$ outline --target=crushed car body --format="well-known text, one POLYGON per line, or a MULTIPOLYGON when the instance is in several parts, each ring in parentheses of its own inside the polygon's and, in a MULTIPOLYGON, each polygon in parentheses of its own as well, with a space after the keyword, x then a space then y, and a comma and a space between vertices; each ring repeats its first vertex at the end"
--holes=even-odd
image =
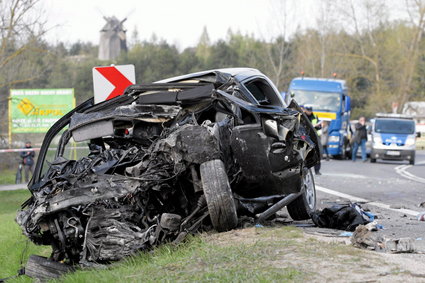
POLYGON ((313 176, 310 170, 320 159, 316 133, 296 103, 285 104, 276 88, 268 78, 255 69, 238 68, 207 71, 164 80, 156 83, 129 86, 122 96, 94 105, 92 100, 87 101, 66 115, 49 130, 43 143, 33 178, 28 186, 33 196, 23 204, 16 220, 25 234, 33 243, 52 246, 51 260, 86 265, 115 261, 141 250, 148 250, 164 242, 180 242, 187 234, 208 230, 227 231, 238 226, 238 217, 248 216, 260 221, 266 220, 285 205, 294 220, 308 219, 315 208, 315 192, 313 176))

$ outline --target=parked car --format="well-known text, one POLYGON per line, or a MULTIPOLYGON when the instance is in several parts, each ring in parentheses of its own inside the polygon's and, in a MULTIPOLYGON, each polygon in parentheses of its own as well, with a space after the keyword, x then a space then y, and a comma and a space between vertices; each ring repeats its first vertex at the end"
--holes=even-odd
POLYGON ((239 68, 206 71, 168 79, 154 83, 129 86, 122 96, 94 105, 92 98, 80 105, 57 122, 47 133, 40 151, 33 178, 28 186, 33 196, 23 204, 23 210, 18 213, 17 221, 25 234, 35 243, 53 246, 51 259, 72 264, 104 263, 120 259, 137 251, 148 249, 167 241, 179 242, 186 234, 214 228, 220 232, 236 228, 240 216, 249 216, 257 222, 266 221, 285 205, 291 217, 296 220, 308 219, 316 204, 315 186, 310 168, 320 161, 317 137, 312 126, 295 102, 286 105, 273 83, 256 69, 239 68))
POLYGON ((377 159, 390 160, 406 160, 413 166, 415 162, 416 144, 416 137, 420 137, 420 133, 416 133, 415 126, 415 122, 410 115, 396 114, 378 113, 373 123, 371 132, 372 138, 371 162, 374 163, 377 159))

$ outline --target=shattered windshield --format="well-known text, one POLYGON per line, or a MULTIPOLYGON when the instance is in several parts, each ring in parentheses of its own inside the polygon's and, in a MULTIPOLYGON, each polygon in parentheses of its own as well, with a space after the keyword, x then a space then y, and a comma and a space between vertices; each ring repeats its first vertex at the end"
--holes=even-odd
POLYGON ((375 123, 375 131, 378 133, 402 134, 414 134, 415 130, 415 124, 413 120, 390 119, 377 119, 375 123))
POLYGON ((313 111, 337 112, 341 109, 341 93, 321 92, 313 91, 295 90, 291 90, 291 94, 295 94, 294 98, 299 105, 308 105, 313 107, 313 111))

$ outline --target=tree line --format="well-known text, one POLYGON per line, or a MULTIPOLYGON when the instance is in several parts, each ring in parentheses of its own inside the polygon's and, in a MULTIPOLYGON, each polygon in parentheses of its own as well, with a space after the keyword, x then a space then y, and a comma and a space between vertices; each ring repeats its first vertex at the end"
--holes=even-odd
POLYGON ((272 79, 280 91, 285 91, 288 87, 290 80, 304 72, 305 76, 330 78, 335 73, 339 79, 346 79, 352 99, 353 118, 363 115, 370 117, 377 112, 389 112, 393 102, 398 103, 400 111, 403 104, 408 101, 425 100, 425 42, 423 35, 425 24, 425 1, 406 0, 401 7, 408 17, 396 20, 390 18, 391 1, 377 0, 321 0, 319 14, 316 27, 289 34, 285 31, 290 23, 288 6, 279 6, 283 16, 275 19, 276 24, 283 28, 273 38, 265 39, 229 29, 226 37, 215 42, 210 41, 206 27, 200 36, 197 46, 181 49, 154 35, 148 40, 140 40, 137 31, 128 36, 129 50, 114 61, 101 61, 97 59, 98 46, 92 43, 76 42, 72 44, 50 43, 45 40, 46 22, 34 16, 34 11, 41 0, 0 0, 0 114, 1 118, 0 133, 7 133, 7 101, 10 88, 74 88, 77 99, 77 104, 93 96, 92 67, 113 64, 134 64, 136 69, 136 82, 147 83, 169 77, 208 69, 232 67, 248 67, 257 68, 272 79))

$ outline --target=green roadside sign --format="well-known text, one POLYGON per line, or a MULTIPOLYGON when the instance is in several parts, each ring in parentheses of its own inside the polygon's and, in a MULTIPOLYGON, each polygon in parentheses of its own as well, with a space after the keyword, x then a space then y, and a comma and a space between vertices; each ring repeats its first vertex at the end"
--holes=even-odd
POLYGON ((74 89, 10 89, 9 112, 9 117, 10 133, 46 133, 51 126, 64 115, 75 107, 74 89))

